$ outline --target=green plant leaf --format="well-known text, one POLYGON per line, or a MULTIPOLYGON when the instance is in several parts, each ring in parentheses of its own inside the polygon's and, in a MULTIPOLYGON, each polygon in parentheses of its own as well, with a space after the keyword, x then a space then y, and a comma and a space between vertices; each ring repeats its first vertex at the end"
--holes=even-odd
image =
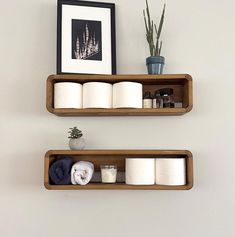
POLYGON ((74 139, 79 138, 83 136, 82 131, 77 128, 78 127, 72 127, 74 128, 69 128, 70 130, 69 132, 68 130, 69 136, 68 138, 73 138, 74 139))
POLYGON ((154 24, 156 34, 157 36, 158 32, 156 24, 154 24))
POLYGON ((162 43, 162 42, 161 40, 159 51, 159 55, 161 55, 162 43))
POLYGON ((159 55, 159 40, 157 39, 156 45, 156 49, 155 54, 156 56, 159 55))
POLYGON ((166 5, 164 3, 164 6, 161 17, 159 25, 158 33, 157 34, 157 38, 159 39, 161 34, 163 23, 164 22, 165 8, 166 5))
POLYGON ((151 18, 149 9, 148 0, 146 0, 146 8, 148 19, 149 28, 151 25, 151 18))
POLYGON ((147 34, 149 30, 148 29, 146 17, 145 12, 145 10, 143 10, 144 19, 146 30, 147 34))

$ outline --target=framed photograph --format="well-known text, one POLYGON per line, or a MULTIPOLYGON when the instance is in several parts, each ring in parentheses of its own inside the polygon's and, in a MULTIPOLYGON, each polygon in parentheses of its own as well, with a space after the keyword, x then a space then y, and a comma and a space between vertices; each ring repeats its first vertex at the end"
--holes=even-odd
POLYGON ((57 74, 66 73, 91 74, 116 74, 116 52, 115 29, 115 4, 111 3, 106 3, 71 0, 58 0, 57 29, 57 74))

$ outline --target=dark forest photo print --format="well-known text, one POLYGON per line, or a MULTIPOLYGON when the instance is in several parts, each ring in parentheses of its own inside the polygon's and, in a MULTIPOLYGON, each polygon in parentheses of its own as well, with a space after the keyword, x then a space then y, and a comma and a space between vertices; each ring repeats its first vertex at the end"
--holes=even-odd
POLYGON ((94 21, 86 20, 72 19, 72 59, 85 60, 93 60, 102 61, 102 56, 101 27, 101 21, 94 21))

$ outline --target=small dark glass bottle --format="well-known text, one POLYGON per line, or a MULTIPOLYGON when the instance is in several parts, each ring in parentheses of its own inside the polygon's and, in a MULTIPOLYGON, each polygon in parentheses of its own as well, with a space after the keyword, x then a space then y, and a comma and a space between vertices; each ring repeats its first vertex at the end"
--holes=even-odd
POLYGON ((163 108, 163 101, 159 91, 158 89, 157 92, 156 90, 154 95, 153 102, 153 108, 163 108))
POLYGON ((162 88, 164 89, 160 89, 159 91, 163 101, 163 108, 172 108, 176 107, 174 105, 173 90, 172 88, 162 88))
POLYGON ((144 91, 143 102, 143 108, 152 108, 152 97, 151 92, 147 91, 145 93, 144 91))

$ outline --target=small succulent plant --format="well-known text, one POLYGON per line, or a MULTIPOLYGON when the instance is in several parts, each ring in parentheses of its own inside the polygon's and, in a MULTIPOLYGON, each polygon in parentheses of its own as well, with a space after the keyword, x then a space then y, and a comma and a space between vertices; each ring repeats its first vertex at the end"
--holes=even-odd
POLYGON ((151 18, 149 9, 148 0, 146 0, 146 10, 143 10, 144 19, 146 31, 146 38, 149 45, 150 55, 153 56, 160 56, 162 47, 162 41, 160 41, 160 37, 164 20, 165 8, 165 3, 164 6, 159 24, 158 29, 157 27, 153 20, 151 18), (154 37, 156 37, 156 40, 154 40, 154 37), (146 14, 147 12, 147 16, 146 18, 146 14), (153 35, 155 35, 156 33, 156 36, 153 35), (155 34, 154 33, 155 31, 155 34))
POLYGON ((75 139, 79 138, 83 136, 82 131, 77 128, 78 127, 74 127, 72 128, 68 128, 71 130, 68 131, 69 135, 69 137, 67 138, 75 139))

